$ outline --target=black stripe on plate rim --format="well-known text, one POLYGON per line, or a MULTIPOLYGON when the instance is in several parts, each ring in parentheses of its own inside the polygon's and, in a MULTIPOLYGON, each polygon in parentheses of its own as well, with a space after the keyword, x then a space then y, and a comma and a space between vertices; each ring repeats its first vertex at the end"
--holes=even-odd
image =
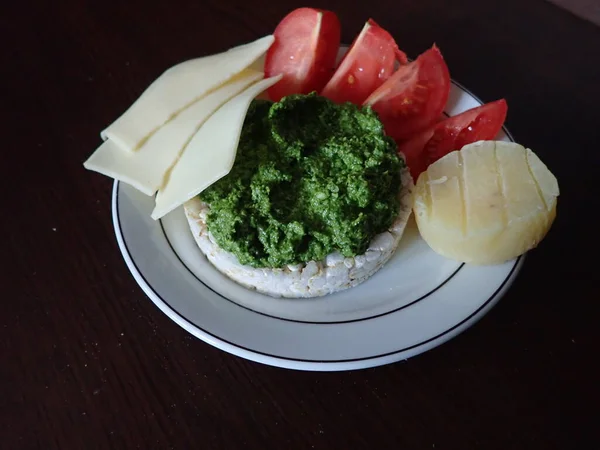
MULTIPOLYGON (((132 257, 123 234, 120 220, 118 188, 120 184, 120 181, 115 181, 117 191, 116 200, 116 211, 118 228, 115 230, 119 235, 124 245, 125 251, 129 257, 136 272, 157 298, 175 315, 183 322, 209 336, 219 341, 239 349, 256 355, 260 355, 279 360, 308 363, 342 363, 366 361, 394 355, 419 347, 438 339, 451 332, 462 325, 467 322, 493 301, 506 284, 511 278, 519 264, 523 256, 519 256, 508 274, 501 284, 487 300, 478 308, 472 313, 464 319, 450 328, 432 337, 413 345, 386 353, 359 358, 332 360, 317 360, 294 358, 283 356, 275 355, 246 347, 229 341, 222 337, 218 336, 191 322, 176 310, 170 303, 165 300, 149 282, 140 270, 132 257)), ((323 324, 315 324, 318 326, 323 324)), ((236 302, 235 305, 239 306, 236 302)))
MULTIPOLYGON (((343 363, 367 361, 395 355, 427 344, 440 338, 450 333, 474 317, 496 298, 496 297, 513 275, 523 256, 519 256, 508 274, 501 284, 488 299, 476 310, 464 319, 450 328, 437 335, 413 345, 397 350, 367 357, 347 359, 331 360, 316 360, 286 357, 263 352, 256 350, 234 343, 214 334, 191 322, 177 311, 173 306, 164 299, 148 281, 140 270, 132 257, 123 234, 122 229, 119 211, 119 191, 120 181, 115 180, 114 185, 116 192, 116 205, 115 212, 118 226, 115 230, 119 235, 135 270, 147 286, 162 303, 175 315, 183 322, 209 336, 219 341, 244 351, 257 355, 265 356, 277 360, 306 363, 343 363)), ((451 80, 451 82, 474 98, 478 103, 483 104, 481 100, 458 82, 451 80)), ((515 139, 503 124, 503 130, 513 143, 515 139)), ((237 303, 232 301, 232 303, 241 308, 248 309, 242 306, 237 303)), ((311 323, 311 324, 320 326, 328 323, 311 323)), ((177 257, 181 261, 178 254, 172 249, 177 257)), ((276 319, 289 321, 289 319, 276 318, 276 319)), ((161 221, 161 227, 166 236, 161 221)), ((171 243, 167 240, 172 248, 171 243)))

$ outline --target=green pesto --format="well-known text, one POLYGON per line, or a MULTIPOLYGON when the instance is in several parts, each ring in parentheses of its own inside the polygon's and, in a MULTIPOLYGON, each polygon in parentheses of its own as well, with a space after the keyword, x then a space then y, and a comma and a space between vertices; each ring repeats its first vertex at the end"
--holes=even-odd
POLYGON ((313 93, 306 95, 291 95, 276 103, 256 99, 250 106, 242 130, 235 163, 230 173, 202 192, 200 198, 211 206, 207 220, 208 228, 221 248, 236 255, 240 263, 256 267, 276 267, 322 259, 336 250, 347 257, 363 254, 374 236, 390 227, 398 212, 398 194, 400 186, 400 170, 405 164, 397 155, 395 142, 384 134, 382 125, 374 111, 367 107, 361 108, 349 103, 338 105, 313 93))

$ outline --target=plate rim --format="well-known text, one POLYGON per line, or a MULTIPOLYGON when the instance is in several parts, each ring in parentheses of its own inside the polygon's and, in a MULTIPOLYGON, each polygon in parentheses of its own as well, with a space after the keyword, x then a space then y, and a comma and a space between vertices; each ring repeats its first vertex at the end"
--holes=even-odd
MULTIPOLYGON (((320 360, 296 358, 269 354, 234 343, 212 333, 193 323, 180 313, 167 301, 158 294, 139 269, 132 257, 124 238, 119 215, 118 202, 120 181, 114 179, 111 205, 113 226, 118 245, 124 260, 130 272, 147 297, 168 317, 189 333, 212 346, 233 355, 259 363, 289 369, 315 371, 329 371, 352 370, 374 367, 408 359, 438 346, 450 340, 472 326, 488 313, 510 287, 521 270, 526 254, 518 257, 506 277, 488 299, 469 315, 448 329, 434 336, 405 348, 372 356, 358 358, 334 360, 320 360)), ((256 314, 276 320, 309 324, 316 326, 324 326, 371 320, 397 312, 420 301, 417 299, 409 304, 391 311, 364 318, 344 321, 320 322, 306 321, 284 318, 260 312, 229 299, 225 299, 235 305, 256 314)), ((169 247, 175 256, 190 273, 191 271, 171 245, 161 219, 160 226, 169 247)), ((469 95, 480 105, 484 104, 481 99, 455 80, 451 80, 452 84, 469 95)), ((514 142, 514 138, 504 124, 502 128, 509 139, 514 142)), ((450 277, 454 276, 465 264, 461 264, 450 277)))

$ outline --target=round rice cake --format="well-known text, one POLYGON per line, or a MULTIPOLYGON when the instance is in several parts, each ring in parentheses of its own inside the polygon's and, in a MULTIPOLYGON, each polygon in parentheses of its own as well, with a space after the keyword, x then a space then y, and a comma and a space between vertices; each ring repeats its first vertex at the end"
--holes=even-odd
POLYGON ((240 264, 235 255, 220 248, 209 231, 206 222, 210 207, 196 196, 184 204, 185 215, 196 243, 213 266, 230 279, 245 287, 273 297, 300 298, 319 297, 353 287, 366 280, 380 269, 393 255, 400 241, 412 211, 413 180, 408 169, 404 168, 401 174, 402 185, 399 191, 399 209, 397 217, 388 230, 375 236, 364 254, 348 258, 337 252, 329 254, 324 260, 286 266, 282 268, 257 268, 240 264))

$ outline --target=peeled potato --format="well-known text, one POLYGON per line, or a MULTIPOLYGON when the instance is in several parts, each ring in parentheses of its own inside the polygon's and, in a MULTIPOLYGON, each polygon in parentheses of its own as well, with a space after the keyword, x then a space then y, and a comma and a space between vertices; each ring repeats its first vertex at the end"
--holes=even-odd
POLYGON ((477 265, 498 264, 513 259, 537 246, 546 235, 555 219, 559 189, 557 180, 542 161, 529 149, 514 143, 495 141, 480 141, 465 146, 459 151, 453 151, 429 166, 419 177, 416 185, 413 208, 417 225, 423 238, 434 251, 448 258, 477 265))

